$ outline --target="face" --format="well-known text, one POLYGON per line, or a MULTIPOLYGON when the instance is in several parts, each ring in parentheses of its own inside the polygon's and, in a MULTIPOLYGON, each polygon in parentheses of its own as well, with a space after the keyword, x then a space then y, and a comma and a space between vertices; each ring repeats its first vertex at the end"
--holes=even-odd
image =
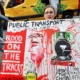
POLYGON ((55 12, 53 8, 49 7, 50 8, 46 8, 44 12, 44 16, 45 20, 53 20, 55 16, 55 12))
POLYGON ((33 33, 33 34, 29 36, 30 40, 30 44, 29 51, 31 55, 31 60, 35 63, 37 67, 39 66, 44 56, 44 49, 42 43, 43 45, 42 41, 43 43, 43 35, 38 33, 33 33))

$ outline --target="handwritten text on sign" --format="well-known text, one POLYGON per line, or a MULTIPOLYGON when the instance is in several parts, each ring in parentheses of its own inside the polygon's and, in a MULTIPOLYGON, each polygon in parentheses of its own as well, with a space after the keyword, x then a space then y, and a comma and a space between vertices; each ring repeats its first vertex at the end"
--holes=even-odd
POLYGON ((17 32, 11 31, 13 32, 9 31, 7 32, 6 41, 4 53, 2 67, 3 65, 2 69, 2 73, 5 74, 10 74, 8 73, 13 74, 19 75, 17 74, 22 74, 23 66, 23 62, 24 58, 23 60, 24 56, 24 48, 25 40, 26 32, 25 28, 19 31, 15 31, 17 32))

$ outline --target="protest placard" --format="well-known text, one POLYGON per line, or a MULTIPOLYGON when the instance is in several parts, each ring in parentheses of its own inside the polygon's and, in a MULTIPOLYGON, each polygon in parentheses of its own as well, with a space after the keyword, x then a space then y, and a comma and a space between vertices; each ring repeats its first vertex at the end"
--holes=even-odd
POLYGON ((80 76, 79 74, 80 72, 80 38, 80 20, 78 19, 67 19, 65 20, 45 20, 37 21, 19 22, 9 22, 8 25, 7 33, 6 38, 4 49, 4 53, 2 57, 3 57, 1 71, 0 76, 0 80, 8 80, 8 79, 12 80, 16 79, 14 80, 79 80, 80 76), (6 75, 8 76, 5 76, 6 75))

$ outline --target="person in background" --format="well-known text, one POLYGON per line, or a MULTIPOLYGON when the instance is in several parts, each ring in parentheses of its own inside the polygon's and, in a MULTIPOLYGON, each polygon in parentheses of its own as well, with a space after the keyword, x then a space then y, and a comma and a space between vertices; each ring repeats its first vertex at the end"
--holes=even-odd
POLYGON ((5 15, 3 7, 0 1, 0 68, 1 70, 2 62, 2 57, 4 50, 4 46, 3 33, 3 27, 4 21, 8 21, 8 18, 5 17, 5 15))
POLYGON ((9 20, 9 19, 1 14, 0 15, 0 20, 2 20, 6 22, 10 21, 9 20))
MULTIPOLYGON (((3 38, 3 21, 1 17, 0 20, 0 37, 3 38)), ((3 7, 1 3, 0 4, 0 17, 5 16, 4 8, 3 7)))
POLYGON ((48 5, 47 5, 44 10, 43 15, 45 20, 52 20, 56 17, 56 13, 54 8, 52 7, 54 6, 48 5))
POLYGON ((3 30, 4 22, 12 21, 10 20, 6 17, 5 16, 4 9, 1 3, 0 4, 0 51, 3 52, 5 50, 3 49, 4 45, 3 34, 3 30))
POLYGON ((2 22, 2 20, 8 22, 9 21, 8 18, 0 14, 0 25, 1 29, 0 30, 1 31, 0 34, 1 32, 0 37, 0 51, 3 52, 4 41, 3 38, 3 26, 4 22, 2 22))

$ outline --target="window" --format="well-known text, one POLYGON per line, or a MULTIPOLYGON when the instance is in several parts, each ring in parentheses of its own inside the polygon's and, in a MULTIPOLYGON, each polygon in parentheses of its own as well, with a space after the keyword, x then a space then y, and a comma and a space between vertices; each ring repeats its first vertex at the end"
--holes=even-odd
POLYGON ((7 8, 13 7, 23 3, 25 1, 23 0, 10 0, 7 6, 7 8))

